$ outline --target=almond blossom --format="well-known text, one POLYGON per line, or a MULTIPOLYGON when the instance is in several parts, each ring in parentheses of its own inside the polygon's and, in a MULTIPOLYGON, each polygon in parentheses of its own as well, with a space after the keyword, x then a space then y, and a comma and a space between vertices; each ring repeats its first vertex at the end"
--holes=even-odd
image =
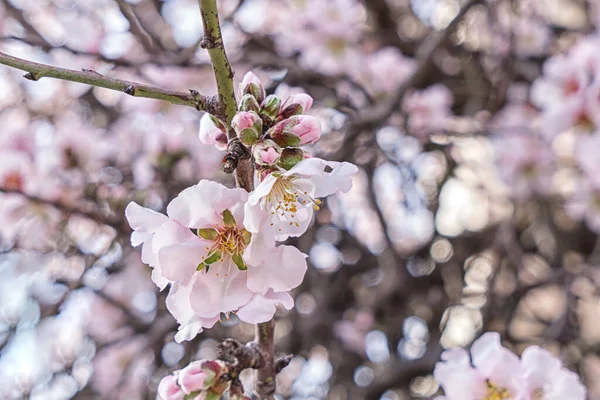
POLYGON ((293 246, 276 245, 275 240, 261 233, 251 234, 244 226, 244 204, 248 195, 244 189, 229 189, 219 183, 203 180, 196 185, 182 191, 167 207, 167 216, 131 203, 127 209, 126 215, 133 229, 132 244, 138 245, 143 243, 142 260, 154 268, 153 278, 159 287, 164 288, 168 282, 172 284, 166 305, 181 325, 176 340, 189 340, 204 328, 214 326, 221 313, 237 312, 241 320, 252 323, 263 322, 273 317, 276 303, 291 309, 294 301, 287 292, 300 284, 306 271, 305 255, 293 246))
POLYGON ((254 233, 264 230, 271 230, 278 240, 284 240, 291 236, 300 236, 306 231, 311 221, 314 211, 319 209, 321 202, 320 198, 339 192, 348 192, 352 185, 352 177, 358 170, 355 165, 345 162, 328 162, 318 158, 308 158, 300 162, 288 171, 276 171, 266 176, 263 180, 249 196, 246 205, 244 224, 248 231, 254 233))
POLYGON ((469 352, 461 348, 450 349, 441 354, 442 361, 437 363, 434 370, 434 377, 444 390, 445 396, 436 399, 457 400, 500 400, 504 399, 519 400, 550 400, 559 399, 584 400, 586 393, 576 374, 562 367, 561 362, 545 350, 537 346, 528 347, 520 358, 501 344, 498 332, 488 332, 473 343, 469 352))

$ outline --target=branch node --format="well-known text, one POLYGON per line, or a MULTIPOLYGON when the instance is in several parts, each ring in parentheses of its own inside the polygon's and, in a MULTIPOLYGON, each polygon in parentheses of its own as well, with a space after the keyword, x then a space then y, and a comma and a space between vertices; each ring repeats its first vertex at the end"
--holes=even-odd
POLYGON ((124 92, 125 93, 132 96, 135 96, 135 92, 136 88, 132 85, 129 85, 123 90, 124 92))
POLYGON ((240 161, 251 158, 251 154, 248 150, 237 137, 232 138, 234 139, 229 140, 228 145, 227 153, 223 159, 223 168, 224 172, 230 174, 234 172, 238 165, 240 161))
POLYGON ((97 72, 91 69, 82 68, 82 71, 86 73, 90 73, 100 76, 102 75, 97 72))
POLYGON ((27 72, 29 73, 24 74, 23 77, 31 81, 37 81, 39 80, 41 76, 37 73, 27 72))
POLYGON ((216 43, 211 39, 206 37, 200 41, 199 46, 204 49, 211 49, 215 47, 216 47, 216 43))
POLYGON ((277 374, 286 367, 288 366, 291 361, 293 357, 293 353, 288 355, 284 356, 277 359, 275 365, 275 369, 277 374))

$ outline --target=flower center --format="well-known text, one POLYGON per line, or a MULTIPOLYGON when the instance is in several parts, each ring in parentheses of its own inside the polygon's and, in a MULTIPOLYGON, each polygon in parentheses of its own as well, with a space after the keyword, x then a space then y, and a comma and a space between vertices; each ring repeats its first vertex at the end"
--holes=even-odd
POLYGON ((500 388, 489 380, 486 380, 486 396, 481 400, 500 400, 511 399, 512 397, 510 393, 507 389, 500 388))
MULTIPOLYGON (((267 197, 267 201, 271 204, 271 214, 279 216, 289 221, 289 225, 300 226, 296 219, 296 214, 298 210, 298 205, 304 206, 310 203, 315 210, 319 210, 320 200, 312 197, 308 192, 293 182, 293 178, 289 178, 277 177, 276 182, 267 197)), ((273 226, 272 222, 270 225, 273 226)))
MULTIPOLYGON (((207 240, 212 241, 212 245, 206 247, 207 255, 202 257, 201 261, 197 268, 197 272, 205 269, 207 273, 212 264, 223 262, 228 260, 230 266, 232 261, 237 265, 238 269, 246 271, 247 267, 243 259, 242 255, 246 247, 250 243, 251 235, 246 229, 238 229, 234 217, 228 209, 223 212, 223 224, 210 228, 202 228, 197 230, 198 236, 207 240)), ((224 273, 227 277, 230 271, 224 273)))

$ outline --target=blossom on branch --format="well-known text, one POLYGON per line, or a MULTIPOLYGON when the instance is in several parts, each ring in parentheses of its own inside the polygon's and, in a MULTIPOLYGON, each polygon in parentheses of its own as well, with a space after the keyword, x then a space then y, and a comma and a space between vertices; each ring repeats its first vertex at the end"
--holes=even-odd
POLYGON ((136 245, 143 244, 142 260, 154 268, 153 279, 162 288, 171 283, 167 306, 180 324, 180 329, 176 337, 178 341, 191 339, 205 327, 212 327, 223 313, 239 312, 238 316, 245 322, 253 323, 264 322, 272 318, 278 303, 289 309, 293 306, 293 300, 287 292, 301 283, 307 268, 304 254, 293 246, 277 245, 274 239, 263 232, 250 233, 244 226, 244 207, 248 194, 244 189, 229 189, 219 183, 203 180, 196 185, 182 191, 168 206, 166 216, 132 203, 128 206, 126 215, 133 229, 132 244, 136 245))

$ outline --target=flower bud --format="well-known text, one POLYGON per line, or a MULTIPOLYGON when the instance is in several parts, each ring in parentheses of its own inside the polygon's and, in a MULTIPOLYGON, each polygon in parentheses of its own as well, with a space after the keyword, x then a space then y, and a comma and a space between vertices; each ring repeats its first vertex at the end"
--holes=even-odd
POLYGON ((260 103, 263 101, 266 95, 265 90, 263 86, 258 77, 251 72, 247 72, 240 84, 240 92, 242 97, 246 94, 250 94, 260 103))
POLYGON ((178 375, 168 375, 163 378, 160 382, 158 386, 157 392, 159 400, 183 400, 186 394, 178 385, 178 375))
POLYGON ((267 132, 276 143, 283 147, 295 147, 306 144, 311 144, 317 141, 321 135, 321 129, 319 120, 317 118, 307 115, 297 115, 289 118, 278 123, 267 132))
POLYGON ((232 121, 232 127, 243 144, 247 146, 250 146, 259 139, 262 133, 262 129, 263 123, 260 117, 254 111, 241 111, 235 115, 232 121))
POLYGON ((241 111, 253 111, 257 113, 259 112, 260 108, 260 106, 258 102, 254 96, 250 94, 245 94, 241 100, 240 102, 239 109, 241 111))
POLYGON ((177 381, 182 390, 187 394, 209 388, 206 386, 208 375, 202 368, 202 361, 196 361, 189 364, 189 365, 179 372, 179 375, 177 381))
POLYGON ((199 138, 202 143, 209 145, 213 145, 220 150, 227 150, 227 134, 225 128, 221 122, 210 114, 206 113, 201 117, 199 132, 199 138))
POLYGON ((282 153, 277 163, 278 166, 286 170, 290 170, 292 168, 297 164, 304 159, 305 152, 301 149, 297 148, 284 148, 282 153))
POLYGON ((271 165, 275 164, 278 160, 280 156, 282 151, 280 147, 273 141, 268 139, 257 141, 252 147, 252 153, 254 157, 256 164, 263 166, 271 165))
POLYGON ((294 115, 302 114, 306 113, 312 108, 313 100, 311 96, 305 93, 299 93, 291 96, 287 98, 281 107, 279 118, 281 120, 288 118, 294 115))
POLYGON ((219 386, 218 378, 224 373, 225 368, 222 361, 214 360, 201 360, 201 368, 207 375, 204 380, 204 384, 206 388, 210 388, 218 392, 219 386))
POLYGON ((260 115, 263 120, 266 124, 270 125, 274 123, 279 113, 281 105, 281 100, 278 96, 274 95, 268 95, 261 104, 260 115))

